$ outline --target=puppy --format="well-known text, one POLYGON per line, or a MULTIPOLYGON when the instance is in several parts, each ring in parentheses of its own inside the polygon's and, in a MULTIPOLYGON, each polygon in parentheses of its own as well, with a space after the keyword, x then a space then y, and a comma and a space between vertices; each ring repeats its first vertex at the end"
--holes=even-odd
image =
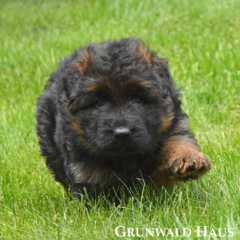
POLYGON ((172 188, 176 182, 197 179, 210 170, 211 166, 209 158, 203 154, 188 124, 188 117, 182 110, 178 91, 170 74, 166 60, 159 57, 140 40, 132 38, 117 41, 108 41, 98 44, 91 44, 76 51, 61 62, 57 71, 52 74, 43 94, 39 97, 37 105, 37 131, 42 154, 46 159, 47 165, 57 181, 61 183, 67 191, 71 191, 75 197, 79 198, 83 194, 96 197, 107 190, 117 189, 122 186, 133 187, 140 177, 147 182, 154 182, 158 187, 172 188))

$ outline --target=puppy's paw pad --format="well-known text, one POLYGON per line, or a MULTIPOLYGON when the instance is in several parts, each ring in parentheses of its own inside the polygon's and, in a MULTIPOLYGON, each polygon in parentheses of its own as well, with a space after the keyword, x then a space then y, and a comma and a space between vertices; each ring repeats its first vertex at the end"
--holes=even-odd
POLYGON ((194 153, 194 154, 190 152, 189 153, 182 156, 178 156, 178 158, 174 160, 174 158, 168 162, 170 163, 170 168, 172 176, 180 179, 181 180, 185 180, 196 179, 200 177, 208 171, 210 170, 211 166, 210 160, 207 156, 200 152, 194 153))

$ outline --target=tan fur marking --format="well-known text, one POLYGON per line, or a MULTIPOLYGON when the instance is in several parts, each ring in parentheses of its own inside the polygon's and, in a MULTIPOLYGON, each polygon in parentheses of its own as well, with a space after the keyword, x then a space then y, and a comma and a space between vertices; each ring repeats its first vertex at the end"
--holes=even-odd
POLYGON ((172 136, 166 143, 164 146, 164 157, 169 159, 170 155, 177 153, 177 155, 182 156, 184 155, 185 156, 188 151, 189 153, 189 149, 193 150, 200 151, 200 146, 196 145, 194 141, 186 136, 172 136))
POLYGON ((87 51, 86 49, 83 53, 82 57, 79 61, 79 62, 75 64, 74 68, 77 68, 80 72, 83 75, 86 71, 88 68, 90 64, 90 61, 91 63, 94 59, 94 58, 91 54, 87 52, 87 51))
POLYGON ((211 169, 211 165, 210 161, 208 157, 202 153, 200 148, 194 140, 186 136, 174 136, 170 137, 164 145, 161 153, 158 158, 158 167, 152 176, 154 181, 157 186, 162 187, 169 188, 175 186, 173 185, 180 181, 185 181, 189 179, 197 179, 206 173, 211 169))
POLYGON ((115 96, 119 97, 120 93, 119 89, 115 86, 114 87, 113 81, 112 83, 108 77, 105 77, 105 81, 107 85, 111 90, 115 96))
POLYGON ((81 137, 85 138, 85 133, 78 122, 77 122, 76 118, 72 115, 70 115, 72 125, 74 128, 78 133, 81 137))
POLYGON ((158 131, 158 133, 161 133, 167 130, 170 126, 171 125, 174 118, 174 117, 173 113, 171 113, 169 114, 163 115, 162 118, 162 124, 158 131))
POLYGON ((98 91, 105 87, 109 88, 115 96, 119 96, 120 95, 119 90, 119 88, 115 87, 113 82, 106 76, 105 76, 98 75, 94 77, 98 80, 91 79, 91 83, 86 90, 87 92, 90 91, 98 91))
POLYGON ((124 82, 121 85, 120 90, 119 88, 120 92, 125 88, 132 87, 136 88, 140 87, 147 88, 152 88, 152 86, 148 83, 150 82, 138 80, 132 80, 124 82))
POLYGON ((94 81, 90 86, 87 86, 89 87, 85 90, 88 92, 89 90, 89 92, 94 91, 98 91, 102 89, 103 85, 99 83, 95 83, 97 82, 94 83, 94 81))
POLYGON ((131 82, 126 82, 126 84, 132 85, 136 87, 140 87, 151 88, 151 84, 150 86, 149 82, 145 81, 129 81, 131 82))
POLYGON ((163 63, 163 61, 162 60, 152 55, 150 51, 145 45, 144 43, 141 43, 139 47, 139 58, 142 59, 146 60, 150 66, 154 67, 158 67, 156 66, 163 63))
POLYGON ((102 171, 98 169, 84 169, 83 163, 72 163, 74 164, 70 164, 69 166, 74 177, 75 182, 80 183, 92 184, 97 185, 97 184, 101 187, 103 187, 109 183, 111 183, 111 186, 115 181, 116 183, 116 177, 115 177, 113 172, 102 171))

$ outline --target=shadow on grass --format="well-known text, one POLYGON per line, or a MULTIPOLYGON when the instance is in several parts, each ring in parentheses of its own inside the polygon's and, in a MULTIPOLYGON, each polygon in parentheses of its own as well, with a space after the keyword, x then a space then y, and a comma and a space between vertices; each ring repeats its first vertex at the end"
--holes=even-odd
POLYGON ((206 190, 204 185, 195 181, 189 182, 187 184, 183 183, 180 183, 171 189, 161 189, 157 188, 154 184, 146 184, 141 178, 138 183, 137 183, 131 187, 122 187, 115 189, 110 189, 102 193, 95 197, 88 196, 86 192, 84 194, 80 194, 78 199, 74 197, 70 194, 65 200, 65 204, 67 203, 74 204, 78 205, 81 209, 84 208, 88 211, 93 212, 99 210, 99 209, 110 210, 110 211, 116 209, 120 210, 133 209, 137 209, 143 211, 148 211, 152 209, 171 208, 175 209, 180 208, 187 208, 186 209, 190 206, 196 206, 200 208, 204 208, 204 207, 211 197, 206 190))

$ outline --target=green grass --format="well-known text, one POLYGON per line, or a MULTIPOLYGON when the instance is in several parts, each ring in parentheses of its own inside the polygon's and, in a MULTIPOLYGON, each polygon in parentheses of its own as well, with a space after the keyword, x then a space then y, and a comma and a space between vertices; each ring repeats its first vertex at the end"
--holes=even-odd
MULTIPOLYGON (((0 239, 118 239, 114 232, 116 227, 120 225, 135 228, 189 228, 193 230, 190 239, 205 239, 196 235, 196 226, 205 226, 216 229, 233 228, 234 235, 231 239, 240 239, 240 82, 240 0, 205 0, 199 1, 190 0, 108 1, 104 0, 54 1, 15 1, 0 1, 0 120, 0 239), (166 57, 169 61, 172 73, 179 86, 183 86, 183 96, 184 110, 189 114, 192 127, 205 153, 209 155, 213 164, 211 172, 197 182, 191 182, 177 186, 172 192, 162 192, 154 191, 149 187, 144 187, 142 191, 137 191, 117 207, 102 199, 96 202, 89 202, 91 208, 86 208, 84 201, 70 201, 58 184, 54 182, 45 166, 44 159, 40 156, 37 137, 35 133, 35 123, 36 99, 40 95, 49 76, 56 67, 61 58, 69 54, 76 48, 92 42, 98 42, 108 39, 117 39, 134 36, 142 39, 161 56, 166 57)), ((150 236, 145 239, 157 239, 150 236)), ((135 236, 128 239, 140 239, 135 236)), ((207 236, 206 239, 215 239, 207 236)))

